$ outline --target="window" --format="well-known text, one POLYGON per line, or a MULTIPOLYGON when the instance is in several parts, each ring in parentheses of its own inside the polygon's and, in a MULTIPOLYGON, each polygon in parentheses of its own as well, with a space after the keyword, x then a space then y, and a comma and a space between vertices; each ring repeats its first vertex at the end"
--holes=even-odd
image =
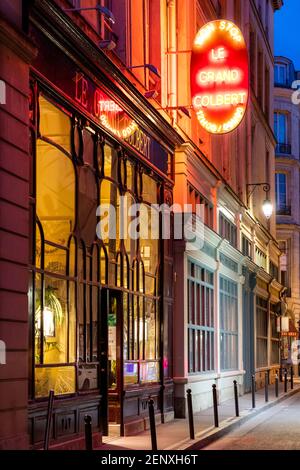
POLYGON ((224 277, 220 276, 220 343, 221 365, 221 370, 236 370, 238 367, 238 311, 237 284, 224 277))
POLYGON ((288 74, 287 65, 283 64, 275 64, 275 85, 287 85, 288 81, 287 82, 288 74))
POLYGON ((287 205, 287 175, 284 173, 276 173, 275 177, 276 199, 276 207, 277 213, 283 212, 286 211, 287 205))
POLYGON ((250 259, 251 257, 251 243, 249 239, 244 235, 242 235, 242 251, 243 255, 248 256, 250 259))
POLYGON ((188 260, 188 313, 189 317, 188 332, 188 346, 189 368, 189 373, 200 373, 212 371, 215 367, 214 360, 214 300, 213 273, 188 260))
POLYGON ((278 144, 287 144, 288 142, 288 137, 287 128, 288 130, 287 121, 287 114, 278 112, 274 112, 274 131, 278 144))
POLYGON ((234 224, 234 223, 229 220, 221 211, 219 214, 219 233, 221 237, 229 241, 232 246, 235 247, 237 246, 237 228, 234 224))
POLYGON ((280 274, 281 278, 280 279, 281 284, 286 287, 289 287, 289 279, 288 258, 288 241, 279 241, 279 247, 282 253, 280 257, 280 274))
POLYGON ((275 312, 275 305, 271 304, 270 308, 271 340, 271 365, 276 365, 280 363, 280 357, 279 355, 280 351, 280 340, 279 333, 277 330, 277 316, 275 312))
POLYGON ((257 367, 266 367, 268 364, 268 358, 267 354, 268 348, 268 301, 260 297, 257 297, 256 306, 256 363, 257 367))
MULTIPOLYGON (((33 398, 47 397, 50 389, 54 389, 56 395, 72 394, 82 390, 86 391, 100 388, 98 372, 101 340, 106 332, 100 331, 101 317, 101 292, 104 287, 117 287, 121 297, 110 299, 108 329, 108 334, 114 335, 114 327, 122 322, 119 315, 123 315, 123 345, 118 345, 119 350, 123 348, 124 376, 125 387, 133 383, 158 382, 160 375, 160 367, 159 264, 159 221, 157 228, 157 236, 153 239, 150 232, 145 231, 142 239, 120 238, 119 214, 120 210, 120 194, 124 196, 129 204, 140 202, 140 220, 144 230, 150 225, 150 203, 159 203, 158 180, 137 162, 118 147, 97 129, 86 125, 85 119, 72 110, 62 109, 40 91, 38 99, 39 113, 39 123, 33 122, 37 136, 35 158, 36 187, 34 256, 32 306, 34 349, 34 377, 33 398), (105 214, 109 234, 115 232, 115 236, 98 238, 96 234, 97 221, 96 208, 108 204, 115 209, 117 225, 110 212, 105 214)), ((115 363, 111 362, 109 373, 111 388, 118 388, 115 363)))
POLYGON ((271 261, 269 263, 269 273, 272 277, 273 278, 277 280, 279 280, 278 277, 279 277, 279 273, 278 266, 274 263, 271 261))
POLYGON ((255 247, 255 261, 257 265, 265 269, 266 271, 267 267, 267 258, 266 254, 257 247, 255 247))
POLYGON ((213 229, 213 206, 208 200, 192 187, 188 184, 188 202, 192 207, 192 213, 196 214, 197 205, 202 206, 201 209, 201 215, 206 226, 211 227, 209 228, 213 229))
POLYGON ((263 103, 264 85, 264 58, 263 54, 261 50, 259 50, 258 55, 258 68, 257 72, 258 76, 257 85, 257 97, 261 107, 263 107, 263 103))
POLYGON ((250 81, 253 88, 255 91, 256 83, 256 36, 254 31, 251 25, 250 36, 250 81))

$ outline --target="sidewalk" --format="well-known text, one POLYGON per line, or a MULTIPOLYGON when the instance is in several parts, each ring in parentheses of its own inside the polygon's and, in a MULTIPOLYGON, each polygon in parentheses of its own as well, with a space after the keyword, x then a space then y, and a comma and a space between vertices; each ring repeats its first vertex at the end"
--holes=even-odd
MULTIPOLYGON (((219 406, 219 428, 214 428, 214 413, 212 408, 194 414, 195 441, 189 440, 189 427, 187 419, 177 419, 165 424, 161 424, 156 426, 157 436, 157 445, 159 450, 181 450, 190 449, 196 445, 198 449, 210 443, 224 435, 254 416, 273 406, 277 403, 287 398, 300 391, 300 384, 295 378, 294 385, 294 389, 290 390, 290 383, 288 383, 288 392, 284 394, 284 384, 279 382, 279 397, 275 398, 275 385, 269 385, 269 402, 265 403, 265 393, 264 388, 256 391, 256 408, 252 410, 252 399, 251 394, 247 394, 239 398, 239 402, 240 418, 235 417, 235 408, 234 399, 230 399, 219 406)), ((151 450, 151 446, 150 429, 134 436, 124 437, 103 437, 103 445, 96 450, 151 450)))

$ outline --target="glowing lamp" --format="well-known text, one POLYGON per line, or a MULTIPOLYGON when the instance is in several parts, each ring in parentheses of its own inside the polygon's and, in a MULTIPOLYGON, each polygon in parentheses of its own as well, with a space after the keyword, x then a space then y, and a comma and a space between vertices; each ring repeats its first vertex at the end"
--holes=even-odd
POLYGON ((241 123, 246 111, 249 94, 249 76, 248 55, 245 40, 239 28, 232 21, 222 20, 215 20, 204 25, 198 32, 194 41, 191 59, 191 87, 192 105, 201 126, 207 131, 214 134, 223 134, 233 131, 241 123))
POLYGON ((267 197, 263 203, 262 209, 265 216, 268 220, 272 215, 273 211, 273 206, 270 200, 267 197))

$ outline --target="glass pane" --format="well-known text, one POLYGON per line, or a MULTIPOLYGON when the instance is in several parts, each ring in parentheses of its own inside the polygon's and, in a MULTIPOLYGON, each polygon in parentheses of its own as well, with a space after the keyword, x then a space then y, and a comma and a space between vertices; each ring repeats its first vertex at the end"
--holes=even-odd
POLYGON ((66 269, 67 251, 64 249, 60 249, 46 243, 44 245, 44 270, 64 275, 66 275, 66 269))
POLYGON ((75 263, 76 265, 76 244, 73 238, 72 238, 69 245, 69 261, 68 272, 70 277, 75 277, 76 270, 75 267, 76 269, 75 263))
POLYGON ((93 286, 92 289, 92 361, 94 362, 98 361, 98 323, 99 301, 99 289, 97 286, 93 286))
POLYGON ((64 280, 52 278, 45 276, 44 308, 43 313, 44 335, 44 363, 48 364, 67 363, 67 328, 68 324, 67 303, 67 282, 64 280))
POLYGON ((66 367, 35 367, 35 394, 36 398, 39 398, 48 396, 50 390, 54 389, 54 394, 57 395, 75 393, 75 386, 76 382, 75 377, 75 366, 68 366, 66 367))
POLYGON ((37 214, 42 225, 45 239, 56 243, 62 245, 66 246, 71 232, 73 231, 75 223, 75 173, 72 161, 60 152, 54 147, 46 143, 39 140, 37 144, 36 172, 37 200, 37 214))
POLYGON ((90 246, 96 237, 96 227, 97 221, 96 212, 98 204, 98 194, 95 176, 92 170, 86 166, 80 166, 78 169, 78 202, 77 200, 78 208, 78 227, 80 231, 81 238, 85 241, 86 245, 90 246))
POLYGON ((134 185, 134 165, 128 159, 126 162, 127 180, 126 184, 127 188, 133 192, 135 192, 134 185))
POLYGON ((117 297, 110 296, 109 302, 108 325, 108 361, 109 383, 109 388, 117 388, 117 297))
POLYGON ((39 97, 40 115, 39 129, 41 135, 46 137, 52 140, 56 143, 63 147, 66 151, 70 152, 70 131, 71 129, 70 118, 58 108, 51 103, 42 96, 39 97))
POLYGON ((41 248, 42 250, 41 241, 41 236, 39 228, 39 227, 36 223, 36 238, 35 257, 35 265, 37 268, 41 268, 41 248))
POLYGON ((130 385, 138 383, 138 364, 136 363, 130 363, 126 362, 128 363, 124 363, 124 384, 126 385, 130 385))
POLYGON ((145 359, 156 359, 156 321, 155 302, 154 300, 145 298, 145 359))
POLYGON ((150 209, 150 207, 142 204, 140 206, 140 250, 142 259, 144 262, 145 272, 148 272, 155 276, 158 262, 159 236, 159 222, 158 213, 155 211, 150 209))
POLYGON ((38 273, 35 276, 35 364, 39 364, 40 362, 41 339, 41 277, 38 273))
POLYGON ((143 200, 149 203, 154 204, 158 202, 157 191, 157 182, 150 176, 144 173, 143 176, 143 190, 142 194, 143 200))
POLYGON ((118 179, 117 177, 118 175, 118 169, 117 162, 118 164, 117 156, 117 152, 110 146, 106 144, 105 143, 104 150, 104 173, 105 177, 111 178, 115 181, 119 180, 118 179))
POLYGON ((83 158, 84 162, 94 168, 94 143, 93 136, 88 130, 84 129, 83 130, 83 158))
POLYGON ((118 187, 107 180, 101 180, 100 197, 100 204, 101 210, 100 221, 98 225, 97 234, 99 238, 103 240, 107 248, 109 258, 115 259, 117 251, 119 250, 119 210, 120 204, 118 187))
POLYGON ((80 364, 78 367, 78 389, 84 391, 96 389, 98 388, 98 365, 94 364, 80 364))
POLYGON ((142 383, 156 382, 159 381, 159 363, 157 362, 147 362, 145 363, 141 363, 140 368, 140 379, 142 383))
POLYGON ((76 303, 76 286, 74 282, 69 282, 69 362, 75 362, 76 360, 76 307, 75 309, 76 303))
POLYGON ((130 265, 132 265, 133 260, 136 256, 137 242, 135 238, 131 236, 132 229, 134 229, 134 222, 135 216, 131 215, 130 208, 135 204, 135 200, 131 194, 127 192, 124 196, 123 200, 124 202, 123 212, 124 214, 124 221, 123 236, 125 248, 126 252, 128 256, 130 265))

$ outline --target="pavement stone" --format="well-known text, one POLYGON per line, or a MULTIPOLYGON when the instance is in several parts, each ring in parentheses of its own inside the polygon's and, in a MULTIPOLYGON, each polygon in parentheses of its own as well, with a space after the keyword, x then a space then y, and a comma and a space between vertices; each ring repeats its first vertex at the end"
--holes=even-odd
MULTIPOLYGON (((219 414, 219 428, 214 428, 214 412, 212 407, 194 414, 195 440, 190 440, 189 435, 189 427, 187 419, 176 419, 170 422, 163 424, 159 424, 156 428, 158 450, 184 450, 199 449, 213 442, 241 425, 251 418, 260 414, 284 400, 300 391, 300 382, 295 379, 294 388, 292 391, 288 385, 288 393, 284 394, 284 387, 283 383, 279 383, 279 397, 275 398, 275 385, 269 385, 269 402, 265 403, 265 393, 264 388, 256 391, 256 408, 252 410, 252 398, 251 393, 239 397, 239 403, 240 417, 235 417, 235 408, 234 399, 227 400, 218 406, 219 414)), ((96 450, 151 450, 151 444, 150 429, 134 436, 120 437, 103 437, 103 445, 96 450)))

